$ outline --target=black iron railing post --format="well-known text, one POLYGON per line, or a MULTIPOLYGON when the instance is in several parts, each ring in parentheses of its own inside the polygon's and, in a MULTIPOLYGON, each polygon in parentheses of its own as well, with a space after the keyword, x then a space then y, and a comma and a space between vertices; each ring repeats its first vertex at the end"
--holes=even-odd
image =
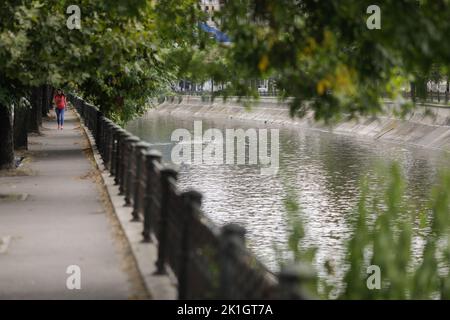
POLYGON ((92 127, 92 112, 90 105, 88 103, 84 103, 84 105, 86 116, 86 123, 85 123, 88 128, 91 132, 93 135, 94 133, 92 127))
POLYGON ((106 167, 110 171, 125 197, 126 203, 133 203, 132 221, 138 221, 143 213, 143 242, 150 242, 152 231, 156 234, 158 241, 158 258, 156 264, 158 274, 166 274, 166 268, 171 268, 178 279, 178 299, 187 299, 201 297, 231 299, 254 297, 292 299, 303 299, 308 296, 301 290, 313 279, 312 270, 302 265, 285 266, 278 275, 278 280, 249 253, 245 244, 245 229, 239 225, 231 224, 224 226, 219 234, 217 229, 201 212, 202 195, 195 191, 188 191, 181 194, 175 184, 178 172, 172 168, 163 168, 161 164, 162 155, 159 151, 149 149, 149 144, 141 141, 106 118, 95 108, 77 97, 70 97, 85 124, 91 131, 106 167))
POLYGON ((202 194, 193 190, 182 193, 182 195, 185 213, 183 217, 183 221, 179 222, 183 224, 181 240, 182 238, 181 247, 181 260, 180 267, 181 265, 180 275, 178 281, 178 299, 183 300, 188 298, 189 282, 188 284, 189 268, 192 249, 190 233, 192 229, 191 226, 194 221, 196 221, 196 216, 201 214, 200 210, 202 199, 202 194))
POLYGON ((121 182, 119 186, 119 190, 121 194, 125 196, 125 205, 129 205, 129 200, 127 197, 127 183, 129 176, 129 168, 131 164, 132 158, 132 148, 134 144, 140 141, 138 137, 131 135, 124 139, 124 145, 122 156, 121 182))
POLYGON ((91 109, 89 105, 89 104, 86 103, 85 106, 85 110, 87 117, 87 125, 88 129, 92 132, 92 114, 91 109))
POLYGON ((106 118, 102 115, 98 122, 99 131, 100 131, 98 135, 98 141, 97 143, 101 146, 99 150, 101 156, 103 161, 103 163, 106 168, 105 161, 105 157, 107 148, 106 139, 107 130, 106 125, 106 118))
POLYGON ((97 121, 97 114, 92 106, 89 106, 90 118, 90 129, 92 133, 94 139, 94 141, 97 135, 97 130, 96 125, 97 121))
POLYGON ((142 175, 143 168, 145 159, 143 156, 143 152, 148 150, 150 148, 150 144, 146 142, 142 141, 134 144, 134 161, 132 165, 133 171, 131 174, 131 179, 129 179, 129 187, 127 191, 127 194, 130 199, 133 198, 133 202, 132 221, 140 221, 140 217, 139 214, 141 206, 141 193, 140 189, 141 185, 141 179, 146 179, 142 175))
POLYGON ((155 184, 160 182, 155 180, 155 163, 161 163, 162 155, 158 150, 153 149, 142 153, 145 160, 145 165, 146 169, 145 182, 142 187, 145 188, 145 191, 143 199, 144 207, 144 214, 143 233, 142 231, 143 238, 143 242, 151 242, 151 238, 150 234, 152 226, 151 224, 152 218, 152 209, 155 205, 153 203, 158 195, 154 194, 153 189, 155 184))
POLYGON ((234 223, 230 223, 221 228, 220 247, 220 289, 219 296, 223 299, 236 299, 239 292, 236 292, 234 286, 236 273, 240 270, 235 270, 233 262, 234 257, 238 257, 245 248, 245 237, 246 231, 244 227, 234 223))
POLYGON ((98 141, 97 139, 98 135, 98 129, 97 125, 98 121, 98 112, 94 106, 91 106, 91 115, 92 127, 91 131, 93 132, 94 141, 95 140, 97 144, 98 141))
POLYGON ((168 197, 170 185, 169 186, 171 178, 176 181, 178 173, 175 169, 171 168, 164 168, 161 172, 161 192, 162 190, 161 199, 161 206, 159 226, 158 247, 158 259, 156 263, 157 269, 157 274, 166 274, 166 270, 165 266, 167 254, 167 241, 168 213, 169 204, 168 197))
POLYGON ((94 109, 91 105, 88 105, 89 115, 90 122, 89 125, 89 129, 90 129, 95 141, 95 138, 97 134, 96 127, 95 127, 97 116, 96 118, 96 113, 94 109))
POLYGON ((87 123, 86 114, 85 109, 86 109, 85 107, 86 103, 84 101, 80 103, 81 115, 83 122, 86 126, 87 123))
POLYGON ((95 139, 97 147, 97 148, 104 162, 104 153, 105 147, 103 135, 104 134, 103 119, 104 118, 103 114, 99 111, 97 111, 97 124, 96 122, 97 133, 95 139))
POLYGON ((310 299, 309 294, 305 290, 310 282, 315 280, 316 275, 312 266, 308 264, 304 263, 292 263, 282 267, 278 275, 278 298, 285 300, 291 299, 300 300, 310 299))

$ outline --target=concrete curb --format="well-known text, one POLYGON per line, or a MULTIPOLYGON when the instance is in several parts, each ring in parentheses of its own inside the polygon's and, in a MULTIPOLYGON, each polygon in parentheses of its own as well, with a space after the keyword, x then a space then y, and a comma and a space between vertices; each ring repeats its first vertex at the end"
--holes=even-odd
POLYGON ((152 299, 161 300, 172 300, 177 299, 177 289, 176 280, 173 276, 163 275, 157 275, 155 263, 158 256, 157 241, 154 237, 151 243, 142 243, 142 222, 131 222, 131 217, 132 207, 128 207, 124 206, 125 201, 123 196, 119 195, 119 187, 114 184, 114 180, 106 169, 96 146, 95 140, 90 132, 82 122, 81 118, 77 111, 72 109, 80 121, 80 125, 87 137, 92 150, 97 168, 101 174, 102 179, 114 212, 127 239, 138 268, 147 290, 152 299))

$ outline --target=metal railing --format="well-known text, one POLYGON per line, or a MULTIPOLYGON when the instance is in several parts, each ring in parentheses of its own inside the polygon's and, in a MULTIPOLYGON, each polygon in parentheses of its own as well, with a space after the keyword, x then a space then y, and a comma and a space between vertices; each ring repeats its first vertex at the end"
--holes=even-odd
POLYGON ((202 195, 195 191, 181 192, 177 186, 177 171, 170 167, 163 166, 161 162, 162 155, 148 144, 125 130, 107 118, 95 107, 70 94, 69 99, 94 137, 96 145, 106 168, 111 174, 125 199, 124 205, 133 207, 131 220, 142 224, 143 242, 155 242, 158 248, 157 270, 158 274, 166 274, 169 267, 178 280, 178 299, 303 299, 307 297, 302 290, 304 282, 313 280, 299 269, 291 266, 283 268, 277 276, 271 273, 245 246, 245 228, 235 224, 229 224, 219 228, 203 214, 201 207, 202 195))

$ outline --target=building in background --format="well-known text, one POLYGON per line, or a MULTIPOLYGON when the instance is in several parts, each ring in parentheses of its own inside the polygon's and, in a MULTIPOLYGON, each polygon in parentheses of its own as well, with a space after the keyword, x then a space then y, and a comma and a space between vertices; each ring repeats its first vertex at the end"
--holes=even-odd
POLYGON ((201 0, 200 3, 201 9, 208 15, 208 19, 207 21, 208 25, 213 26, 211 27, 216 27, 216 23, 213 21, 212 16, 213 18, 215 12, 220 11, 220 9, 224 2, 223 0, 201 0))
POLYGON ((206 13, 207 18, 206 22, 200 22, 200 28, 204 31, 208 33, 213 37, 219 42, 223 44, 229 44, 230 40, 228 36, 220 30, 220 23, 217 19, 214 19, 215 14, 223 8, 225 4, 226 0, 200 0, 200 6, 202 11, 206 13))

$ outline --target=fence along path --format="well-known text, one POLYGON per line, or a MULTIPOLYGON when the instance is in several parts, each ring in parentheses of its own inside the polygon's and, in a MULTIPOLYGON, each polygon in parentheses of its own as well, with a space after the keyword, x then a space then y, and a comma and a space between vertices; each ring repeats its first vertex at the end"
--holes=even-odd
POLYGON ((245 229, 237 224, 228 224, 219 229, 201 210, 202 194, 193 190, 182 192, 177 187, 177 171, 170 167, 166 167, 161 164, 161 153, 151 148, 150 144, 134 136, 107 118, 95 107, 73 95, 69 95, 69 99, 75 107, 94 138, 100 154, 106 167, 114 178, 115 183, 119 185, 120 192, 125 198, 125 205, 133 206, 132 220, 143 225, 143 242, 156 242, 158 247, 157 272, 164 275, 169 267, 178 279, 178 299, 302 299, 306 297, 302 289, 304 282, 311 280, 295 265, 286 266, 277 276, 270 272, 245 246, 245 229))

